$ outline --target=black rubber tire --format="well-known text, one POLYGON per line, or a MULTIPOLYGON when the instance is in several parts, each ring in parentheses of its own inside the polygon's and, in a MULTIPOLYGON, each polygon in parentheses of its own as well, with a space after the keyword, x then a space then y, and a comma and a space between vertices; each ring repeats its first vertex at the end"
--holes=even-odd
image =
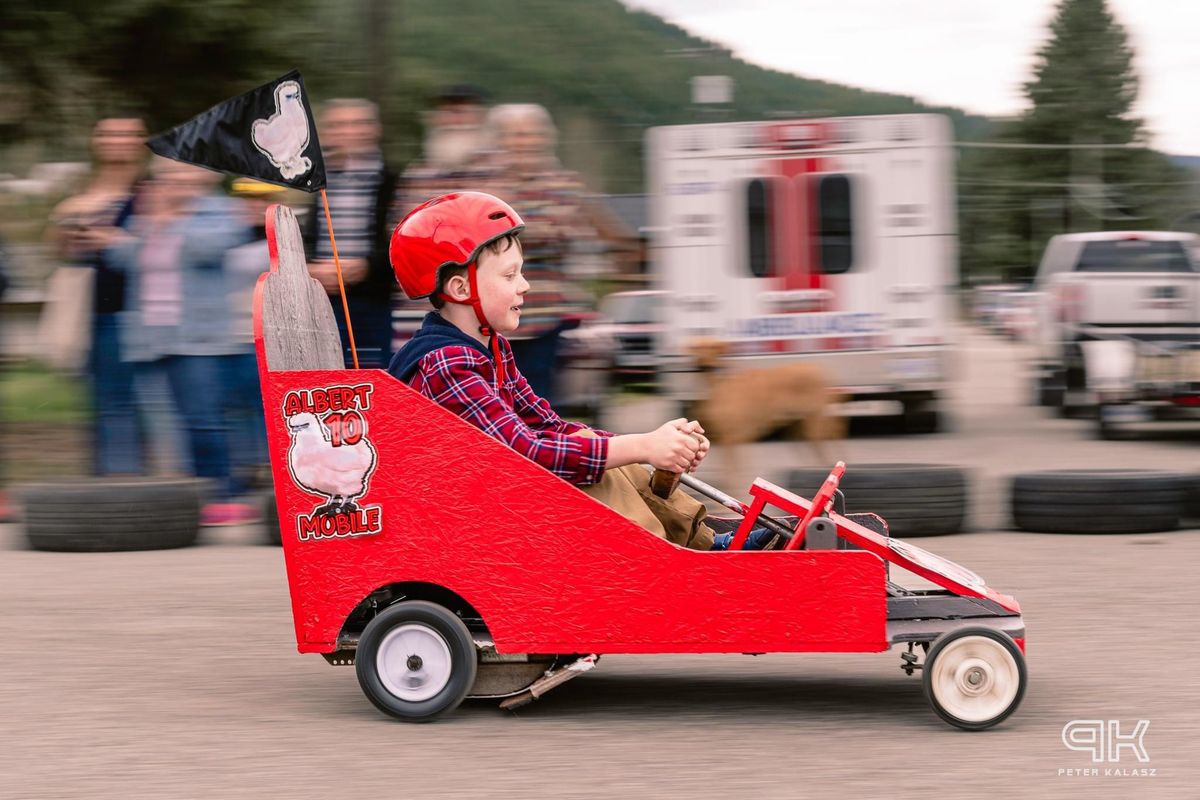
POLYGON ((199 531, 200 506, 210 484, 202 479, 131 478, 82 479, 31 485, 20 490, 24 513, 24 529, 30 545, 37 550, 68 552, 110 552, 178 548, 194 544, 199 531))
POLYGON ((1012 482, 1011 507, 1013 522, 1017 528, 1031 532, 1098 534, 1117 533, 1143 533, 1172 530, 1178 527, 1184 508, 1184 500, 1190 479, 1189 475, 1155 470, 1049 470, 1015 475, 1012 482))
POLYGON ((472 637, 462 620, 443 606, 431 602, 414 600, 401 602, 388 607, 369 622, 360 638, 355 658, 355 667, 360 686, 369 700, 385 714, 406 722, 429 722, 457 708, 474 684, 477 670, 477 653, 472 637), (449 649, 451 657, 450 675, 445 686, 434 696, 419 702, 405 700, 388 690, 379 676, 377 661, 378 649, 390 631, 403 624, 415 624, 425 627, 440 636, 449 649))
MULTIPOLYGON (((965 470, 956 466, 915 464, 864 464, 849 465, 840 486, 846 498, 847 513, 873 512, 887 520, 891 535, 902 538, 960 533, 964 530, 968 503, 967 478, 965 470)), ((789 472, 786 487, 809 500, 813 497, 829 473, 827 469, 800 469, 789 472)))
POLYGON ((1200 521, 1200 475, 1191 475, 1187 478, 1184 498, 1183 519, 1191 521, 1200 521))
POLYGON ((987 729, 1001 722, 1013 713, 1022 701, 1027 687, 1028 677, 1024 656, 1012 638, 1000 631, 980 626, 971 626, 946 633, 938 637, 927 651, 922 670, 922 683, 925 694, 936 714, 950 725, 969 731, 979 731, 987 729), (988 719, 977 721, 968 721, 957 717, 945 708, 935 695, 933 688, 933 666, 949 644, 969 636, 982 636, 999 642, 1015 660, 1018 676, 1017 692, 1012 701, 999 713, 988 719))

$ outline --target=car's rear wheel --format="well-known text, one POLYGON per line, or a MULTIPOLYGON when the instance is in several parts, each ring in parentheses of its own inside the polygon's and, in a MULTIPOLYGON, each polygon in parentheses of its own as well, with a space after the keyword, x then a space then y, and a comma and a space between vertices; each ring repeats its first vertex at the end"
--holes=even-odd
POLYGON ((926 657, 923 669, 923 684, 926 695, 938 716, 953 726, 972 731, 984 730, 998 724, 1014 712, 1025 694, 1027 675, 1023 655, 1013 640, 1002 632, 978 626, 964 628, 944 634, 935 640, 926 657))
POLYGON ((374 705, 388 715, 408 722, 427 722, 453 710, 462 702, 476 680, 477 657, 472 637, 462 620, 441 605, 423 601, 405 601, 389 607, 371 620, 361 635, 355 659, 356 672, 363 692, 374 705))

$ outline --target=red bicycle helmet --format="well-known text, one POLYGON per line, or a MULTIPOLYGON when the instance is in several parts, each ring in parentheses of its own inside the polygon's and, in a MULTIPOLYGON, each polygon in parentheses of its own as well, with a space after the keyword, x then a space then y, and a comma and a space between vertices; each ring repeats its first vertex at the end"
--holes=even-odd
POLYGON ((406 215, 393 231, 390 243, 390 260, 401 288, 411 300, 430 296, 435 291, 438 271, 444 265, 468 267, 474 264, 483 247, 507 235, 521 232, 524 227, 523 219, 507 203, 489 194, 478 192, 457 192, 436 197, 418 206, 406 215))

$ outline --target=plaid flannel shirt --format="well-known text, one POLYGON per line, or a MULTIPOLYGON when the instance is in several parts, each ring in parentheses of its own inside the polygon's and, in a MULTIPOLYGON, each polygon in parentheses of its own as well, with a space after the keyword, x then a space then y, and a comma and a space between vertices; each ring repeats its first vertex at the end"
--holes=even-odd
POLYGON ((506 374, 506 396, 513 398, 511 403, 496 390, 494 365, 490 357, 469 346, 446 346, 430 352, 422 358, 409 384, 416 390, 561 478, 575 485, 586 485, 598 482, 604 473, 610 432, 592 429, 596 438, 575 437, 570 434, 590 429, 586 425, 565 421, 554 412, 549 403, 534 392, 516 366, 510 345, 504 337, 499 338, 506 374))

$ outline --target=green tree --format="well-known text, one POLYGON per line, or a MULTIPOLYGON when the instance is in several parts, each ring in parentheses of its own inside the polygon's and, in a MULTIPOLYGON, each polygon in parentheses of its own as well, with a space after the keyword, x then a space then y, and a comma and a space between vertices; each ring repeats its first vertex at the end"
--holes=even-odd
POLYGON ((152 129, 170 126, 291 66, 290 54, 300 36, 308 0, 290 3, 287 15, 291 25, 281 27, 279 11, 254 0, 114 0, 98 3, 81 0, 41 0, 37 3, 0 3, 0 81, 12 101, 27 111, 0 123, 0 140, 42 139, 50 156, 62 155, 56 150, 75 147, 86 137, 92 119, 108 114, 129 113, 143 115, 152 129))

